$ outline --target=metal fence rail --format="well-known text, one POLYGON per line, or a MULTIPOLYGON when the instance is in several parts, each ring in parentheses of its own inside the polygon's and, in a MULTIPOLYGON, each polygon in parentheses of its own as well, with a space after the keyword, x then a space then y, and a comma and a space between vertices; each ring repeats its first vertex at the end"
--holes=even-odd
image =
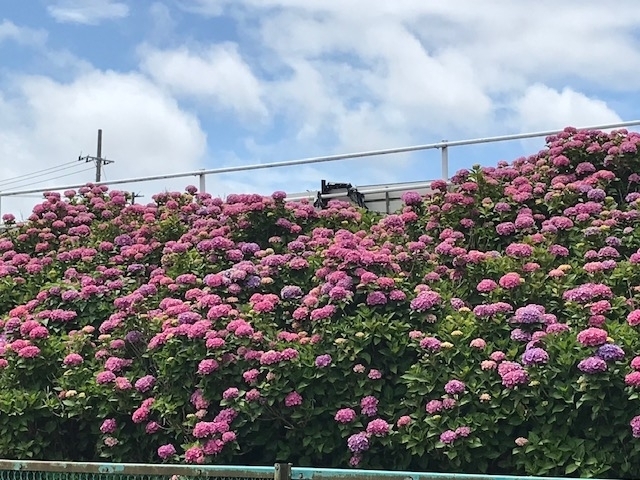
POLYGON ((485 475, 368 470, 321 469, 293 467, 289 464, 278 463, 271 467, 192 465, 92 463, 26 461, 0 460, 0 480, 201 480, 252 480, 257 479, 272 480, 568 480, 564 478, 498 475, 485 475))
POLYGON ((276 467, 212 466, 172 465, 162 464, 155 465, 149 464, 92 463, 0 460, 0 479, 5 480, 168 480, 175 475, 179 476, 181 480, 192 479, 225 480, 280 480, 276 475, 276 467))
MULTIPOLYGON (((312 164, 332 162, 342 160, 364 158, 436 149, 441 151, 441 179, 449 180, 449 149, 453 147, 475 145, 544 137, 562 132, 564 130, 548 130, 543 131, 451 141, 445 140, 434 143, 333 155, 312 157, 293 160, 216 168, 169 174, 163 174, 141 177, 137 177, 100 182, 93 182, 94 185, 118 185, 179 178, 198 177, 199 181, 199 192, 206 193, 206 175, 213 175, 312 164)), ((0 216, 2 213, 2 198, 51 191, 59 191, 84 187, 86 183, 46 187, 42 187, 20 190, 0 191, 0 216)), ((608 130, 640 125, 640 119, 626 122, 581 127, 577 127, 578 130, 608 130)), ((388 190, 381 189, 370 193, 382 193, 388 190)), ((317 192, 309 195, 315 196, 317 192)))

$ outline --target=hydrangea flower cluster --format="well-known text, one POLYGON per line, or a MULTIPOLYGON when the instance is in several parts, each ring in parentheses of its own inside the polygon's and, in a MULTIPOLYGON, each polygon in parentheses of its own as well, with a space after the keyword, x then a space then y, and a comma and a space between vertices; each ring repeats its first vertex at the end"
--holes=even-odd
POLYGON ((5 434, 0 439, 0 457, 20 458, 29 447, 21 436, 20 418, 33 419, 33 458, 106 459, 118 462, 242 463, 272 464, 275 456, 330 467, 351 466, 486 474, 499 458, 501 471, 524 475, 577 475, 640 478, 640 419, 635 399, 640 388, 640 211, 640 135, 624 131, 596 132, 569 129, 548 138, 545 149, 528 157, 458 172, 449 182, 433 181, 429 195, 406 192, 402 210, 385 217, 334 199, 322 210, 307 202, 287 202, 285 193, 232 195, 223 200, 187 187, 184 192, 160 192, 147 205, 132 204, 129 194, 90 184, 74 192, 47 192, 24 223, 7 214, 0 240, 0 407, 5 434), (86 448, 79 452, 75 438, 80 428, 86 448), (612 428, 598 428, 596 416, 612 428))

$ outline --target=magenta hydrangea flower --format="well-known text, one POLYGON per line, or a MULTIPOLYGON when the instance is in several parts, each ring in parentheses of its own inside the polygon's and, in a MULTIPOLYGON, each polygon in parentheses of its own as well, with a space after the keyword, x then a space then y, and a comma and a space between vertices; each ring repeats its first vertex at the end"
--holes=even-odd
POLYGON ((97 384, 102 385, 107 384, 112 382, 116 380, 116 376, 113 372, 106 370, 108 371, 103 371, 97 374, 96 376, 96 380, 97 384))
POLYGON ((368 423, 366 430, 367 433, 378 437, 385 436, 389 433, 391 427, 385 420, 381 419, 375 419, 368 423))
POLYGON ((426 408, 427 413, 432 414, 432 415, 440 412, 443 408, 443 402, 440 400, 430 400, 426 405, 425 410, 426 408))
POLYGON ((337 411, 334 417, 336 422, 344 424, 349 423, 355 420, 357 415, 353 409, 349 408, 344 408, 337 411))
POLYGON ((533 253, 533 247, 527 244, 519 243, 513 243, 506 247, 505 253, 509 256, 519 258, 523 258, 530 257, 533 253))
POLYGON ((327 354, 317 356, 315 362, 316 367, 321 368, 325 368, 331 365, 332 361, 332 359, 331 355, 327 354))
POLYGON ((640 438, 640 416, 636 416, 630 421, 630 425, 632 430, 632 436, 635 438, 640 438))
POLYGON ((152 389, 155 385, 156 381, 155 377, 151 375, 147 375, 142 377, 135 382, 135 387, 138 391, 143 393, 148 391, 152 389))
POLYGON ((363 398, 360 403, 362 414, 370 417, 377 415, 377 409, 379 401, 375 397, 371 396, 367 396, 363 398))
POLYGON ((504 275, 500 278, 498 283, 502 288, 509 289, 513 289, 519 286, 523 281, 519 274, 515 272, 511 272, 504 275))
POLYGON ((102 433, 109 434, 114 433, 117 427, 116 419, 110 418, 109 419, 105 419, 101 425, 100 430, 102 433))
POLYGON ((498 288, 498 284, 493 280, 489 279, 482 279, 478 284, 476 288, 478 292, 485 293, 491 292, 497 288, 498 288))
POLYGON ((603 344, 607 341, 608 333, 604 330, 596 327, 592 327, 581 331, 577 335, 577 340, 581 345, 586 346, 599 346, 603 344))
POLYGON ((444 387, 445 392, 450 395, 454 395, 459 394, 464 392, 466 387, 464 382, 454 379, 447 382, 444 387))
POLYGON ((40 355, 41 351, 39 347, 32 345, 28 345, 24 347, 20 349, 19 349, 17 353, 19 357, 29 359, 34 358, 40 355))
POLYGON ((447 430, 443 432, 442 432, 440 436, 440 441, 445 444, 450 444, 454 443, 458 436, 455 431, 451 430, 447 430))
POLYGON ((625 383, 630 386, 636 388, 640 387, 640 371, 635 371, 630 373, 625 376, 625 383))
POLYGON ((640 325, 640 310, 633 310, 627 317, 627 321, 630 326, 635 326, 633 327, 640 325))
POLYGON ((83 357, 80 355, 76 353, 71 353, 66 356, 63 360, 63 364, 67 366, 75 366, 79 365, 83 363, 83 357))
POLYGON ((239 389, 234 387, 230 387, 224 391, 222 395, 223 399, 227 400, 231 400, 237 398, 239 395, 239 389))
POLYGON ((420 342, 420 347, 427 350, 436 351, 440 350, 441 346, 441 341, 433 337, 424 337, 420 342))
POLYGON ((298 392, 294 391, 287 394, 284 401, 286 407, 291 407, 302 405, 303 399, 301 395, 298 392))
POLYGON ((203 359, 199 364, 198 369, 198 373, 202 375, 208 375, 212 373, 218 369, 219 365, 217 361, 213 359, 203 359))
POLYGON ((441 302, 441 296, 437 292, 430 290, 424 290, 419 293, 417 297, 412 300, 410 304, 411 309, 419 312, 423 312, 428 310, 440 304, 441 302))
POLYGON ((506 388, 514 388, 518 386, 523 385, 528 383, 529 379, 527 372, 521 369, 514 369, 516 370, 509 371, 503 375, 501 375, 502 383, 506 388))
POLYGON ((245 398, 247 401, 252 402, 258 401, 261 397, 261 394, 259 390, 255 389, 252 389, 246 392, 245 398))
POLYGON ((410 416, 406 415, 402 416, 398 419, 396 424, 398 428, 402 428, 411 424, 412 420, 410 416))
POLYGON ((418 193, 413 191, 410 191, 403 193, 401 198, 405 205, 411 206, 418 205, 422 203, 422 196, 418 193))
POLYGON ((204 451, 201 447, 195 446, 190 448, 185 451, 185 462, 190 463, 200 464, 204 463, 205 457, 204 451))

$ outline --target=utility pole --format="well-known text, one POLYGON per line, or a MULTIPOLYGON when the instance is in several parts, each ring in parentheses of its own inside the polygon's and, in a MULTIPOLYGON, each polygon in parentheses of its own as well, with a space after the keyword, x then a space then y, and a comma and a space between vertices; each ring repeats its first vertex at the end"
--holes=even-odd
POLYGON ((141 198, 145 196, 143 195, 135 192, 131 192, 131 203, 132 205, 136 203, 135 202, 136 198, 141 198))
POLYGON ((95 162, 96 169, 95 178, 95 182, 101 182, 102 172, 102 166, 113 163, 115 162, 102 157, 102 130, 100 129, 98 130, 97 151, 97 156, 90 156, 88 155, 84 157, 80 156, 77 160, 84 160, 86 163, 91 162, 95 162))

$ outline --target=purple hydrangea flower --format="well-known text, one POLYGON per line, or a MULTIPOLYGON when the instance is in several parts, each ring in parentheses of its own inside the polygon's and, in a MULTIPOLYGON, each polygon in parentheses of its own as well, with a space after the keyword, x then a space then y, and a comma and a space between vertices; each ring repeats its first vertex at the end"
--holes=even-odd
POLYGON ((368 436, 365 432, 361 432, 350 436, 347 441, 348 448, 351 452, 356 453, 367 451, 369 448, 369 440, 368 436))
POLYGON ((618 361, 624 358, 625 354, 624 350, 620 346, 613 344, 604 344, 598 348, 597 352, 597 356, 601 358, 606 361, 618 361))
POLYGON ((605 361, 601 358, 596 356, 592 356, 585 359, 578 363, 578 369, 583 372, 589 374, 594 374, 606 371, 607 369, 607 365, 605 361))
POLYGON ((549 356, 547 352, 541 348, 535 347, 526 350, 523 354, 521 358, 523 365, 537 365, 546 364, 549 360, 549 356))

